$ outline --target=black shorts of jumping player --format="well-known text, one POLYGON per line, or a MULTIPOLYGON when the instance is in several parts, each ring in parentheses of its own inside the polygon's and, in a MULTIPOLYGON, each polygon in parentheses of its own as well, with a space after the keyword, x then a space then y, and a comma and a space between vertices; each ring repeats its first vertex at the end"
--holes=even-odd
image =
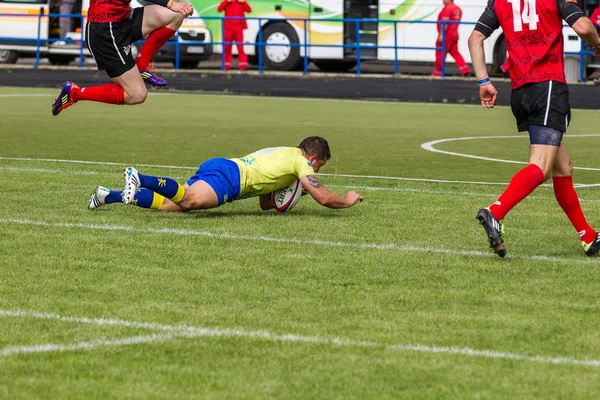
POLYGON ((546 82, 530 83, 513 90, 511 97, 511 108, 516 119, 519 132, 528 131, 531 144, 560 146, 563 135, 567 130, 571 117, 568 88, 567 84, 555 81, 544 81, 546 82))
POLYGON ((105 70, 109 77, 114 78, 119 76, 128 71, 136 64, 131 49, 133 43, 143 38, 142 31, 143 11, 143 7, 132 9, 128 18, 117 22, 98 23, 94 22, 88 22, 86 28, 86 42, 89 50, 96 62, 99 70, 105 70))

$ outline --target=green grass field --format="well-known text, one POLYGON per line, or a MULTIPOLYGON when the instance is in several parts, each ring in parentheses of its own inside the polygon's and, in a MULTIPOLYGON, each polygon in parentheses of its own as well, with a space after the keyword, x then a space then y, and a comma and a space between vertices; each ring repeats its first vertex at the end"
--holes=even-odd
MULTIPOLYGON (((556 203, 551 186, 540 187, 505 219, 508 258, 493 256, 474 214, 494 201, 520 165, 425 151, 420 145, 436 140, 478 136, 487 138, 436 143, 438 150, 512 161, 526 161, 528 140, 517 135, 510 109, 483 110, 478 107, 237 97, 169 93, 150 96, 144 106, 120 107, 81 102, 55 118, 49 112, 56 91, 0 87, 0 398, 11 399, 356 398, 459 398, 598 398, 600 394, 600 260, 585 257, 576 233, 556 203), (354 187, 366 200, 347 210, 329 210, 304 197, 290 213, 261 212, 256 199, 235 202, 214 210, 184 214, 160 213, 117 204, 89 212, 86 201, 95 185, 122 188, 124 167, 135 164, 142 173, 166 175, 184 182, 204 159, 215 156, 240 157, 265 146, 294 146, 311 134, 328 138, 333 158, 321 171, 323 184, 340 194, 354 187)), ((592 226, 600 227, 600 197, 598 160, 600 113, 576 110, 566 143, 577 166, 589 168, 574 173, 583 207, 592 226)))

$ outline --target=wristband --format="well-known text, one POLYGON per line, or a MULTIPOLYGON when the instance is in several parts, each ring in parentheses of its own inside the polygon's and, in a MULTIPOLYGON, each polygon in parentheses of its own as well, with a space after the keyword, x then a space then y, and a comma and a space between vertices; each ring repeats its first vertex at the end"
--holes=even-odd
POLYGON ((171 8, 173 4, 174 0, 169 0, 166 6, 168 9, 172 9, 171 8))
POLYGON ((487 78, 484 78, 478 81, 479 86, 480 85, 483 85, 489 83, 491 83, 491 81, 489 77, 485 77, 487 78))

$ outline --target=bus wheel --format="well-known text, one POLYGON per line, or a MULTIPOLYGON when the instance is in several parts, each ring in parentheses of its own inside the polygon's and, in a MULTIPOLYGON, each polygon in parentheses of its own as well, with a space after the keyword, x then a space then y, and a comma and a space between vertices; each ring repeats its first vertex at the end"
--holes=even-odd
POLYGON ((0 64, 12 64, 16 62, 18 58, 18 52, 14 50, 10 50, 0 49, 0 64))
POLYGON ((67 65, 73 61, 74 61, 76 57, 68 55, 54 54, 48 54, 48 59, 51 65, 67 65))
POLYGON ((331 60, 330 60, 313 60, 314 64, 323 72, 348 72, 357 65, 356 61, 331 60))
POLYGON ((302 60, 299 54, 299 42, 297 34, 291 26, 286 23, 276 23, 266 27, 263 33, 263 38, 265 45, 263 48, 263 62, 271 69, 286 71, 294 70, 299 67, 302 60), (292 44, 296 44, 296 46, 289 46, 292 44))

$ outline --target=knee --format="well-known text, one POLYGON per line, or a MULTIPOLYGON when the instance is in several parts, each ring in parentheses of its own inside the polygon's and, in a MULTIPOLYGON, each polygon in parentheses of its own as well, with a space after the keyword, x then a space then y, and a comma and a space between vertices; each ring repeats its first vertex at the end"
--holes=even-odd
POLYGON ((176 204, 181 208, 186 211, 192 210, 200 208, 200 206, 199 202, 192 198, 190 198, 186 196, 184 196, 184 198, 179 202, 176 204))
POLYGON ((552 170, 552 174, 555 176, 568 176, 572 175, 573 171, 573 165, 570 159, 568 161, 562 164, 558 164, 554 166, 552 170))
POLYGON ((147 90, 144 88, 143 90, 137 91, 129 96, 129 104, 132 105, 140 104, 145 102, 147 97, 147 90))
POLYGON ((185 18, 181 13, 176 13, 175 17, 171 25, 174 26, 173 29, 176 30, 181 26, 185 18))

